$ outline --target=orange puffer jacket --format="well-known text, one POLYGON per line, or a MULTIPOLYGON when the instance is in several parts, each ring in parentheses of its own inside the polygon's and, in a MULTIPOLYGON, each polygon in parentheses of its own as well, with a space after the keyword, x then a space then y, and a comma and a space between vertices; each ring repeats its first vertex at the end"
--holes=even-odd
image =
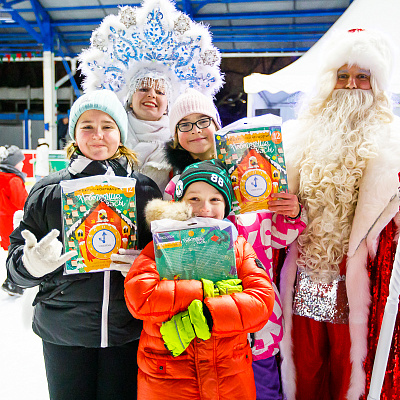
POLYGON ((138 379, 138 400, 176 399, 227 400, 251 400, 256 398, 251 351, 247 339, 247 333, 260 330, 266 323, 272 312, 274 303, 274 291, 266 272, 257 266, 255 252, 243 237, 239 236, 235 244, 237 275, 242 281, 244 292, 203 299, 202 282, 195 280, 160 280, 156 267, 153 243, 148 244, 134 263, 125 280, 125 296, 128 307, 134 317, 145 321, 139 344, 138 357, 139 372, 138 379), (205 341, 195 338, 184 352, 179 357, 173 357, 165 347, 160 332, 161 323, 167 321, 174 315, 185 310, 194 299, 202 300, 210 311, 213 320, 212 335, 210 339, 205 341))

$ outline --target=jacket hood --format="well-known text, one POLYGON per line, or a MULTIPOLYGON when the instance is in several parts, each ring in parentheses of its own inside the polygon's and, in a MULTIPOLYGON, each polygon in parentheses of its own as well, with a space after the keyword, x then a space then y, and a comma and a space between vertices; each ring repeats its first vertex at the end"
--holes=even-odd
POLYGON ((165 155, 168 162, 174 169, 178 173, 182 173, 185 168, 192 164, 201 160, 193 158, 188 151, 181 148, 173 148, 174 141, 172 140, 165 144, 165 155))
POLYGON ((19 177, 25 182, 26 177, 27 177, 26 173, 23 172, 19 170, 13 166, 5 164, 1 164, 3 165, 0 165, 0 173, 8 174, 12 174, 17 176, 19 177))

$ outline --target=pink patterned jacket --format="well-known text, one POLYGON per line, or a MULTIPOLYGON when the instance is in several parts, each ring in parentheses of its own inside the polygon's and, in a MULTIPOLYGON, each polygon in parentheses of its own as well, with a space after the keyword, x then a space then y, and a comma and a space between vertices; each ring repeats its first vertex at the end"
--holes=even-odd
MULTIPOLYGON (((234 223, 238 230, 238 234, 244 236, 254 249, 258 258, 264 266, 272 282, 273 282, 273 265, 272 261, 273 253, 273 248, 278 249, 286 247, 294 241, 306 226, 300 217, 296 219, 290 219, 284 216, 269 212, 259 212, 234 216, 233 214, 227 217, 234 223)), ((253 360, 266 359, 276 354, 279 350, 279 343, 282 339, 283 335, 283 319, 281 302, 278 291, 274 283, 275 296, 275 302, 273 312, 267 324, 259 331, 254 334, 249 339, 252 346, 253 360)))

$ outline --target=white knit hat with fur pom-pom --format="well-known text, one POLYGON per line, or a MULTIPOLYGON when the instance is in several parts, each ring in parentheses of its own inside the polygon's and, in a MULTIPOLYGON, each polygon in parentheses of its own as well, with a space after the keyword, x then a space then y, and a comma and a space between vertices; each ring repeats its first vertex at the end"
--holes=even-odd
POLYGON ((356 65, 361 68, 368 70, 376 81, 379 89, 384 91, 388 90, 394 66, 395 51, 390 39, 383 33, 375 30, 363 29, 352 29, 344 32, 333 34, 326 44, 322 52, 321 58, 322 62, 321 67, 321 75, 329 73, 335 74, 340 67, 346 64, 351 65, 356 65))

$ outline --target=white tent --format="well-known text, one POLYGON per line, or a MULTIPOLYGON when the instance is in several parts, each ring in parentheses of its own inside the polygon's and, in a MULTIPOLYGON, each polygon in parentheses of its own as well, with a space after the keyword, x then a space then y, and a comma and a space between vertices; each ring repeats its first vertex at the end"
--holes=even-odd
MULTIPOLYGON (((324 46, 325 41, 336 31, 340 31, 357 28, 369 28, 381 30, 391 36, 400 53, 400 0, 355 0, 335 23, 315 45, 295 62, 275 73, 270 75, 260 74, 252 74, 244 78, 244 90, 248 95, 247 115, 252 116, 263 114, 263 110, 280 109, 280 115, 284 121, 295 117, 294 105, 299 94, 309 89, 314 82, 316 68, 319 64, 319 57, 320 51, 324 46)), ((391 89, 392 93, 400 93, 400 62, 396 70, 391 89)))

